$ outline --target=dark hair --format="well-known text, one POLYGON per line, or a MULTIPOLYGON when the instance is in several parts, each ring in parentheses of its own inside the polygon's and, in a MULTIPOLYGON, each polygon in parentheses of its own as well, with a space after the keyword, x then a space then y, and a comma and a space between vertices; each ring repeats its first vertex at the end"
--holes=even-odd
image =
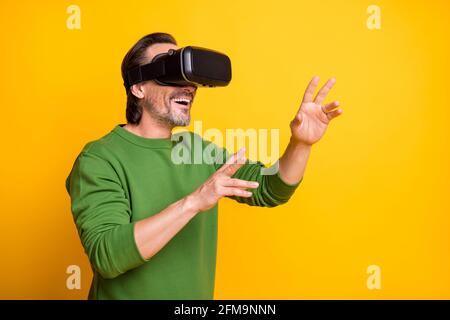
MULTIPOLYGON (((145 50, 152 45, 158 43, 170 43, 177 45, 175 38, 171 34, 157 32, 149 34, 141 38, 127 53, 122 61, 121 70, 124 83, 127 83, 127 71, 146 62, 145 50)), ((129 124, 137 124, 140 122, 142 115, 142 108, 139 104, 138 97, 134 96, 129 87, 126 86, 127 101, 126 112, 126 117, 129 124)))

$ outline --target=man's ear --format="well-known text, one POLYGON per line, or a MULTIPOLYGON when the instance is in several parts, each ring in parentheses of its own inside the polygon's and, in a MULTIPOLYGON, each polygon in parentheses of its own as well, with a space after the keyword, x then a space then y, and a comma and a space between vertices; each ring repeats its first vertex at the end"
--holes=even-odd
POLYGON ((140 99, 144 98, 144 93, 143 86, 139 83, 137 84, 135 84, 130 87, 130 90, 133 95, 140 99))

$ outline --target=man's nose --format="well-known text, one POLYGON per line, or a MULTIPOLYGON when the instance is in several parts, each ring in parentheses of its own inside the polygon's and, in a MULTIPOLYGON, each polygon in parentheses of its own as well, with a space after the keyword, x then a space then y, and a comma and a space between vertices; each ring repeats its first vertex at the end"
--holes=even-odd
POLYGON ((197 87, 192 85, 188 85, 190 86, 184 86, 183 89, 184 89, 190 93, 192 94, 196 94, 195 93, 197 89, 197 87))

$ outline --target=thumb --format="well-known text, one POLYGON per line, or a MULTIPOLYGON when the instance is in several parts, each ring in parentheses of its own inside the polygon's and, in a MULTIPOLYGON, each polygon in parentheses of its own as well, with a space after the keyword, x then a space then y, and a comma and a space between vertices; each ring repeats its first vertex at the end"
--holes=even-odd
POLYGON ((292 122, 292 123, 296 125, 300 125, 302 123, 303 119, 303 114, 300 112, 299 111, 292 122))

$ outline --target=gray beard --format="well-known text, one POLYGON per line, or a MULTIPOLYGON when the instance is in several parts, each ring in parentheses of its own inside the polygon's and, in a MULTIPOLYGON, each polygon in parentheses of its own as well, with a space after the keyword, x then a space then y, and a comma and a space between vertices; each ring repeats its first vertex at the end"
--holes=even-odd
POLYGON ((188 126, 190 122, 190 114, 186 114, 182 112, 177 112, 176 110, 172 109, 170 105, 165 105, 165 110, 161 110, 155 107, 154 104, 149 101, 145 107, 151 116, 160 123, 167 126, 171 127, 180 126, 188 126))

